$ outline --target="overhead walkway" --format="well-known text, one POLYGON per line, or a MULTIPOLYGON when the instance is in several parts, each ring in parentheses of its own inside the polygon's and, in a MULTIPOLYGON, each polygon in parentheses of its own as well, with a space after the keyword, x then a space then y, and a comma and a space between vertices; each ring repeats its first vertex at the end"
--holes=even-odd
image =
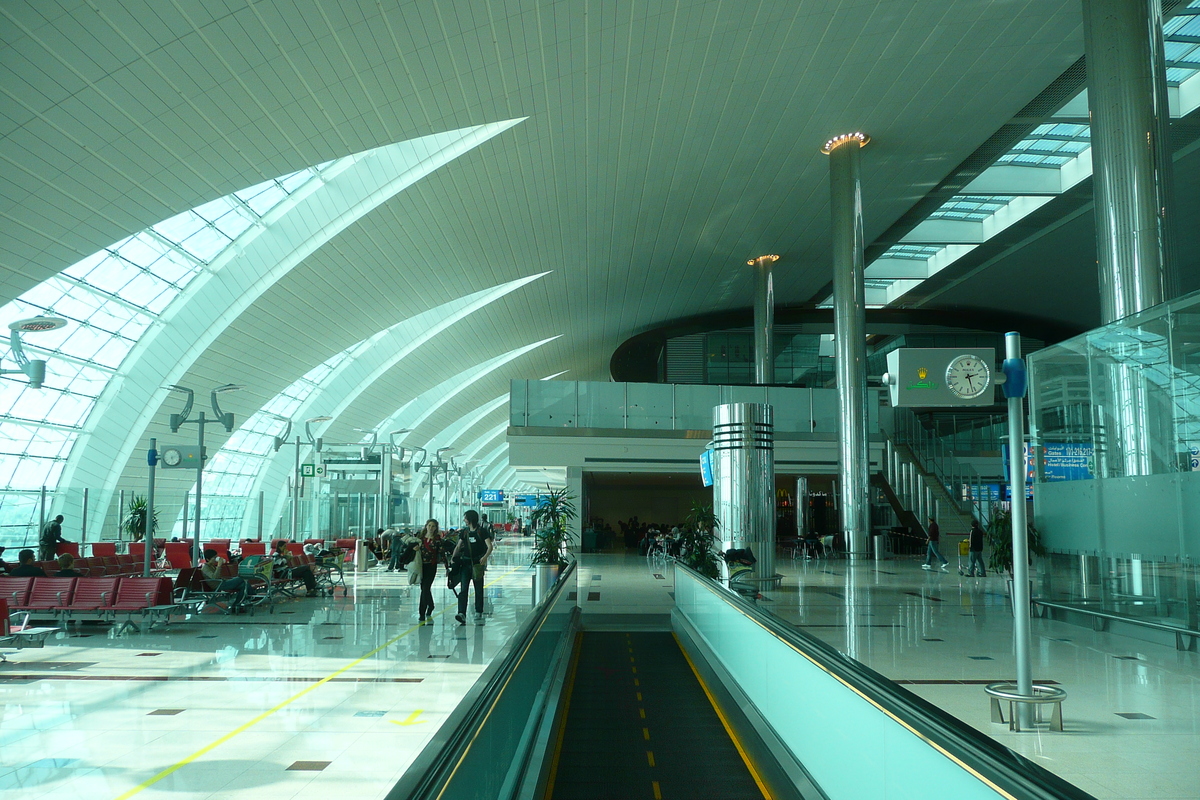
POLYGON ((572 564, 471 692, 387 797, 392 798, 704 798, 990 798, 1079 799, 1091 796, 910 693, 879 674, 681 566, 676 567, 672 632, 581 631, 581 616, 573 599, 578 576, 572 564))

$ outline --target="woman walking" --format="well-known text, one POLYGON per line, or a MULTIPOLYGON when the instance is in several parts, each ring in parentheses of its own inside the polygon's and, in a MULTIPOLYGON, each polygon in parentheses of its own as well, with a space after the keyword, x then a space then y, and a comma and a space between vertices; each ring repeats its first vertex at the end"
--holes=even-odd
POLYGON ((441 551, 441 538, 438 521, 430 518, 425 524, 411 569, 417 569, 419 563, 420 575, 419 624, 432 623, 434 604, 431 588, 436 576, 437 566, 441 551))

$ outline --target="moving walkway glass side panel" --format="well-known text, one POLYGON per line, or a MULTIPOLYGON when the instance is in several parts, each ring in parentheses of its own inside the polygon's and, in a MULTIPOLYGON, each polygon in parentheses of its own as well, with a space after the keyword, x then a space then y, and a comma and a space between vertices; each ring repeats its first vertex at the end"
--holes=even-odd
POLYGON ((676 566, 676 614, 717 659, 830 800, 856 800, 860 798, 911 798, 923 800, 991 800, 995 798, 1086 798, 1090 796, 1045 771, 825 645, 782 626, 725 589, 683 567, 676 566))
POLYGON ((419 756, 413 767, 389 793, 388 800, 495 798, 513 796, 523 782, 537 778, 526 773, 537 748, 545 749, 545 743, 535 740, 550 727, 543 724, 543 715, 555 712, 552 695, 555 675, 568 663, 575 631, 577 581, 575 566, 570 564, 543 603, 548 603, 532 615, 514 637, 509 648, 484 674, 479 684, 468 695, 444 728, 419 756))

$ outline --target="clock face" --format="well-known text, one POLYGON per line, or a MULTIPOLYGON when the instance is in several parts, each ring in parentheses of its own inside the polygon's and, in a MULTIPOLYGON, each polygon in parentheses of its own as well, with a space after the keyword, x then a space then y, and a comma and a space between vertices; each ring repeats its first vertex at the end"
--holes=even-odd
POLYGON ((163 451, 162 456, 163 462, 168 466, 177 466, 182 461, 182 456, 179 450, 172 448, 163 451))
POLYGON ((947 367, 945 377, 947 388, 956 396, 965 399, 973 399, 978 397, 991 387, 990 370, 984 361, 973 355, 960 355, 951 360, 947 367))

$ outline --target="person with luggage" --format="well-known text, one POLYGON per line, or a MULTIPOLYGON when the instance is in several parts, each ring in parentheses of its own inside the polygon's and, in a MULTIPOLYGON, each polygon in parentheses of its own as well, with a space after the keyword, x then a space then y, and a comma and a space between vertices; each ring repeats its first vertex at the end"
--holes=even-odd
POLYGON ((432 594, 432 585, 436 577, 437 565, 442 553, 439 526, 437 519, 429 519, 425 525, 410 570, 420 573, 420 594, 418 611, 419 615, 418 625, 432 624, 432 617, 435 606, 432 594))
POLYGON ((966 577, 987 577, 982 556, 984 545, 984 532, 978 520, 972 520, 969 537, 968 563, 966 577))
POLYGON ((54 560, 57 553, 57 545, 61 543, 70 544, 71 542, 62 537, 62 524, 65 516, 59 514, 42 530, 39 541, 39 560, 45 562, 54 560))

